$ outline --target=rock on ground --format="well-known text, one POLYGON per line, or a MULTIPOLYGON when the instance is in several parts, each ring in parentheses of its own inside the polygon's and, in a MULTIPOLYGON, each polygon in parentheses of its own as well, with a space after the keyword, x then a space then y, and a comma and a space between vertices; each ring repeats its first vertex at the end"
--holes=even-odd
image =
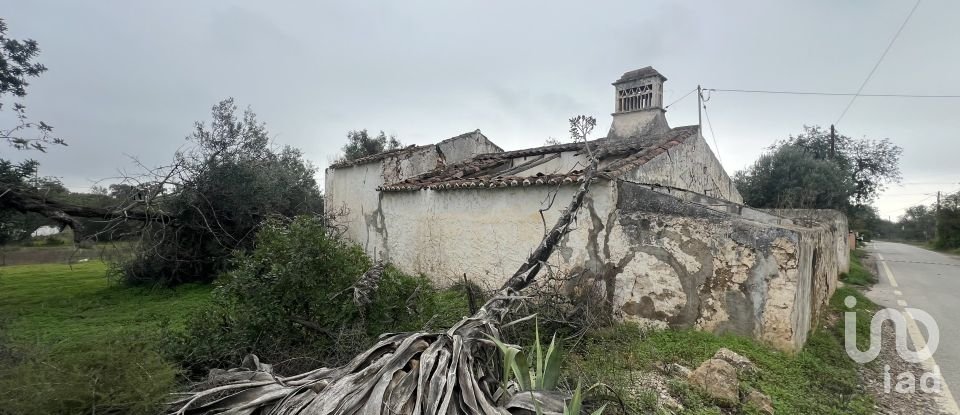
POLYGON ((720 348, 713 357, 713 359, 719 359, 725 361, 735 367, 738 374, 752 374, 757 372, 757 368, 749 359, 726 348, 720 348))
POLYGON ((770 397, 756 390, 751 390, 744 395, 743 402, 744 405, 751 405, 763 414, 772 415, 774 414, 774 409, 772 405, 772 401, 770 397))
POLYGON ((721 404, 729 406, 736 406, 739 402, 739 381, 737 377, 737 369, 725 360, 712 358, 702 364, 690 374, 689 379, 690 384, 703 390, 707 395, 721 404))

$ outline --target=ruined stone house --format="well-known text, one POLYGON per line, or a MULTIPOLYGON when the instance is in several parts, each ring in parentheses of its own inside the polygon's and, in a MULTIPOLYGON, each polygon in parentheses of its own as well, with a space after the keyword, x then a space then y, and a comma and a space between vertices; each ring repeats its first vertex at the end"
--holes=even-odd
POLYGON ((580 287, 591 287, 610 303, 615 316, 626 321, 660 320, 675 326, 751 336, 785 350, 800 349, 836 286, 838 273, 847 270, 846 218, 836 211, 763 211, 744 206, 736 187, 703 138, 699 125, 670 127, 666 121, 662 90, 666 78, 650 66, 625 73, 613 84, 615 109, 607 136, 587 143, 572 143, 509 151, 502 150, 477 130, 429 145, 412 146, 330 166, 326 171, 326 207, 341 211, 340 221, 348 237, 376 258, 386 260, 405 272, 426 275, 443 286, 464 278, 490 288, 498 287, 526 259, 575 192, 590 148, 605 148, 598 175, 576 219, 575 229, 565 238, 553 264, 557 271, 576 278, 580 287))

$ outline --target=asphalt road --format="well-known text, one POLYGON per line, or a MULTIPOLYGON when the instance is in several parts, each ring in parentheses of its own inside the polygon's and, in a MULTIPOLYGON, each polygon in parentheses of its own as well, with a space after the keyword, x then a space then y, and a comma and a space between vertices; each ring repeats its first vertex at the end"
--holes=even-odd
MULTIPOLYGON (((938 325, 940 336, 939 344, 933 356, 949 389, 955 394, 960 390, 960 257, 935 252, 907 244, 884 242, 874 242, 868 245, 867 250, 877 262, 880 274, 880 282, 867 294, 872 300, 882 306, 902 310, 909 308, 920 309, 930 314, 938 325)), ((928 338, 926 328, 921 324, 917 324, 917 328, 928 338)))

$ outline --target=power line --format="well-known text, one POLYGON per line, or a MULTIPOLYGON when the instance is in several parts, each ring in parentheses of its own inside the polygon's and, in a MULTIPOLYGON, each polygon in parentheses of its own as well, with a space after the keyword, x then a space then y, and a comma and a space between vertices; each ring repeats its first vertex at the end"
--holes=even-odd
POLYGON ((908 197, 923 196, 927 196, 931 194, 932 193, 910 193, 898 194, 894 193, 884 192, 882 197, 908 197))
POLYGON ((697 91, 696 87, 690 91, 678 99, 665 106, 664 109, 666 109, 675 104, 681 101, 688 96, 697 91))
POLYGON ((895 209, 899 210, 904 209, 915 206, 920 205, 925 201, 937 195, 934 193, 916 202, 911 203, 906 205, 902 205, 902 206, 895 209))
POLYGON ((840 96, 863 97, 884 97, 907 98, 941 98, 953 99, 960 98, 960 95, 936 95, 914 94, 864 94, 850 93, 828 92, 804 91, 763 90, 733 89, 704 88, 705 91, 719 92, 753 93, 762 94, 808 95, 823 96, 840 96))
POLYGON ((902 183, 898 183, 897 186, 901 186, 900 187, 908 185, 952 185, 959 184, 956 182, 904 182, 902 183))
POLYGON ((921 0, 917 0, 917 1, 889 43, 884 51, 858 89, 856 94, 850 100, 838 119, 834 124, 838 124, 843 118, 855 101, 857 97, 863 90, 880 65, 910 19, 920 4, 921 0))
MULTIPOLYGON (((897 208, 898 210, 900 209, 904 209, 915 206, 920 205, 925 201, 937 196, 937 192, 933 192, 935 193, 931 193, 926 197, 916 202, 897 208)), ((957 192, 960 191, 960 188, 957 188, 953 190, 945 193, 946 194, 952 194, 957 192)))

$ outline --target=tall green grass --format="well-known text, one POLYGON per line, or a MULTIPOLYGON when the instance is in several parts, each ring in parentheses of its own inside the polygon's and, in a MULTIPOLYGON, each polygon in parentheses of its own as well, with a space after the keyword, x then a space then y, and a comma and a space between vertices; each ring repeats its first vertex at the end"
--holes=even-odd
POLYGON ((166 359, 158 352, 162 334, 168 328, 182 327, 185 316, 207 301, 210 288, 196 285, 182 286, 175 289, 134 289, 111 284, 105 277, 106 265, 100 262, 89 262, 70 266, 53 264, 0 267, 0 409, 15 413, 157 413, 161 404, 176 387, 180 371, 176 364, 166 359))
POLYGON ((866 252, 861 249, 857 249, 851 252, 850 261, 850 269, 848 273, 841 274, 840 279, 843 283, 865 287, 870 286, 878 282, 877 277, 864 266, 862 260, 867 256, 866 252))

